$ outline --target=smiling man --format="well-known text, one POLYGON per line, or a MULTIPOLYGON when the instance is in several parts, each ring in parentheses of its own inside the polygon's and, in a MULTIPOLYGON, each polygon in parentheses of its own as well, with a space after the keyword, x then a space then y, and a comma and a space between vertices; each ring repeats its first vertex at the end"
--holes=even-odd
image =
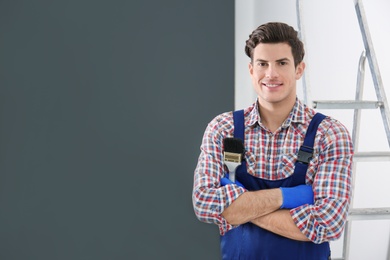
POLYGON ((353 150, 350 136, 347 130, 340 122, 316 112, 302 103, 296 96, 296 81, 300 79, 305 69, 303 44, 298 38, 295 29, 285 23, 267 23, 254 30, 246 42, 245 51, 250 60, 249 71, 253 86, 257 94, 257 101, 251 106, 240 111, 223 113, 214 118, 208 125, 203 137, 200 154, 194 177, 193 202, 196 215, 201 221, 218 225, 221 236, 221 253, 223 259, 316 259, 330 259, 330 249, 328 241, 336 240, 341 236, 347 216, 350 201, 351 185, 351 169, 353 150), (237 168, 235 183, 226 178, 227 169, 224 163, 224 139, 232 137, 242 141, 245 148, 241 165, 237 168))

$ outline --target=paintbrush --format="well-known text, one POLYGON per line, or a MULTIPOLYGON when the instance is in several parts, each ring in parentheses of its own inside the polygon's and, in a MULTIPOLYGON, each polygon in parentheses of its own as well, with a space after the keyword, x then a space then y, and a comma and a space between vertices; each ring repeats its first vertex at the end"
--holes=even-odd
POLYGON ((244 152, 244 145, 242 140, 238 138, 226 138, 223 140, 224 150, 224 162, 227 167, 229 171, 229 180, 233 182, 235 182, 235 175, 236 169, 241 163, 243 158, 244 152))

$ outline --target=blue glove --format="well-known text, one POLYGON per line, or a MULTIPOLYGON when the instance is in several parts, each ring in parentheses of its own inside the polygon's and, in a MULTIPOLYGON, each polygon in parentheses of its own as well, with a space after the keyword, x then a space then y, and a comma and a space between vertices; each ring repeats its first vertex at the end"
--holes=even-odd
POLYGON ((295 208, 302 205, 307 204, 313 205, 314 203, 314 194, 312 188, 312 186, 308 185, 297 185, 299 186, 291 187, 280 187, 280 188, 282 192, 283 202, 281 208, 284 209, 290 209, 295 208))
POLYGON ((221 180, 221 186, 224 186, 230 184, 235 184, 243 188, 245 188, 244 185, 237 180, 234 182, 233 182, 229 179, 229 175, 227 174, 226 173, 225 178, 224 176, 221 180))

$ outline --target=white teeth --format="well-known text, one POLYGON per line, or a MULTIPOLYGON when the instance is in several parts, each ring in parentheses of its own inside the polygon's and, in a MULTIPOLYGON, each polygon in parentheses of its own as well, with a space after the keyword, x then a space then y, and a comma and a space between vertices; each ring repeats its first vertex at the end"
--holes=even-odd
POLYGON ((268 87, 275 87, 279 86, 279 84, 264 84, 268 87))

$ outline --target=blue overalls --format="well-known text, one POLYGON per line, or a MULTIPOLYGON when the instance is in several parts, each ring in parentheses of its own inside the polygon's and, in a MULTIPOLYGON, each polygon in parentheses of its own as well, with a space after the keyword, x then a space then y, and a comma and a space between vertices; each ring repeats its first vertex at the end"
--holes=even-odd
MULTIPOLYGON (((245 223, 229 231, 223 236, 221 236, 221 247, 222 259, 277 260, 326 260, 330 259, 330 248, 328 242, 317 244, 311 242, 307 242, 292 240, 278 235, 261 228, 251 223, 245 223)), ((245 160, 237 169, 236 174, 236 179, 244 185, 247 190, 251 191, 283 187, 293 187, 298 185, 305 184, 305 178, 308 165, 313 152, 314 139, 318 126, 325 116, 318 112, 311 121, 305 137, 304 142, 299 151, 298 156, 293 175, 281 180, 274 181, 257 178, 247 173, 245 160)), ((242 109, 234 112, 233 116, 234 120, 234 137, 244 139, 244 113, 242 109)))

